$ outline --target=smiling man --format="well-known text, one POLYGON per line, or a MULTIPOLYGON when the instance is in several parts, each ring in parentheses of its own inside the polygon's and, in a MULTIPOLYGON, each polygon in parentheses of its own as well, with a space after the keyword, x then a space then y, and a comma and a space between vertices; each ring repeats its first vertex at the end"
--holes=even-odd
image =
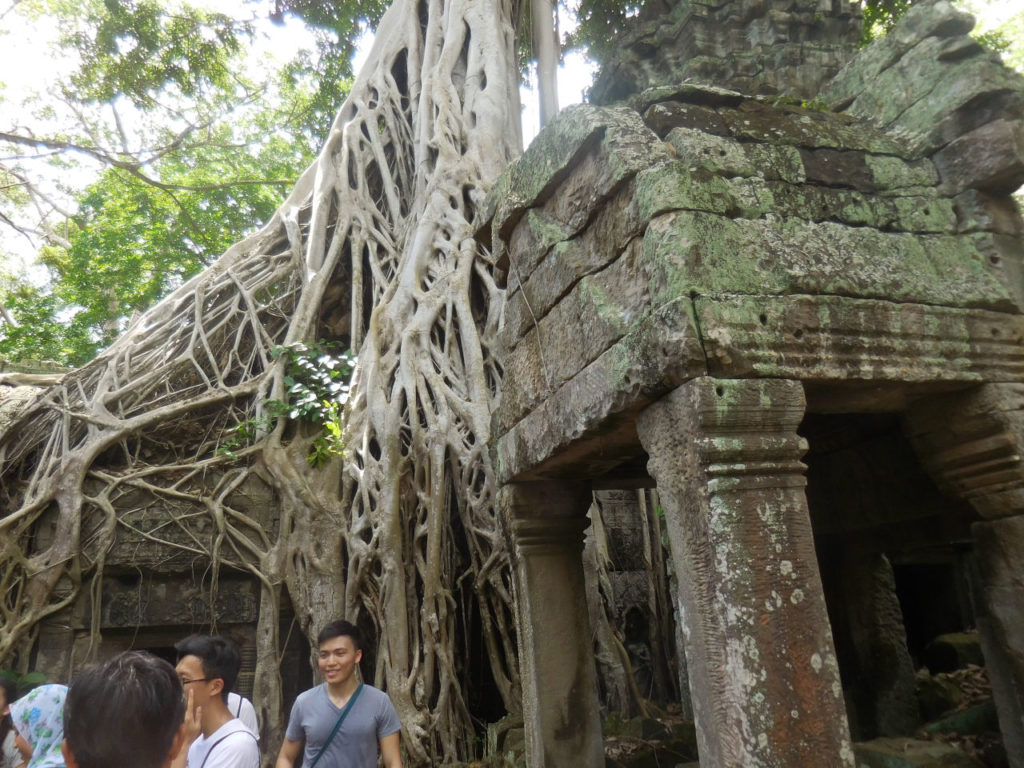
POLYGON ((302 754, 301 768, 376 768, 379 756, 385 768, 401 768, 399 741, 400 722, 388 696, 377 688, 359 682, 356 669, 362 657, 363 640, 361 631, 348 621, 336 621, 326 626, 318 636, 318 667, 326 682, 299 695, 292 709, 284 741, 276 762, 276 768, 296 768, 296 759, 302 754))

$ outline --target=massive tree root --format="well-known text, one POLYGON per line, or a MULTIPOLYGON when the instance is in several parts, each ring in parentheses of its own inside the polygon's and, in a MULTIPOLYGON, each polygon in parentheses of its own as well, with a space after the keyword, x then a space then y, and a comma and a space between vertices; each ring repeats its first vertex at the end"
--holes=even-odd
POLYGON ((97 638, 105 561, 119 535, 154 542, 203 566, 211 592, 224 569, 249 573, 262 585, 255 696, 275 743, 281 723, 278 618, 284 588, 307 635, 341 614, 372 630, 378 642, 373 678, 387 686, 403 722, 411 765, 467 758, 474 750, 466 671, 471 648, 484 648, 494 688, 510 713, 519 707, 508 549, 494 515, 488 458, 489 404, 501 377, 490 351, 504 299, 485 254, 478 252, 469 223, 486 189, 518 147, 518 102, 512 26, 518 10, 510 0, 397 0, 382 20, 369 62, 346 100, 324 149, 270 223, 147 313, 98 358, 46 391, 0 439, 3 516, 0 520, 0 662, 19 662, 41 620, 72 605, 86 588, 92 597, 92 637, 97 638), (285 398, 284 363, 271 354, 275 346, 319 339, 340 341, 360 354, 346 425, 344 455, 315 470, 306 463, 312 428, 284 420, 264 421, 267 401, 285 398), (225 452, 224 441, 241 425, 273 425, 249 445, 225 452), (270 486, 278 507, 267 516, 253 502, 253 488, 270 486))

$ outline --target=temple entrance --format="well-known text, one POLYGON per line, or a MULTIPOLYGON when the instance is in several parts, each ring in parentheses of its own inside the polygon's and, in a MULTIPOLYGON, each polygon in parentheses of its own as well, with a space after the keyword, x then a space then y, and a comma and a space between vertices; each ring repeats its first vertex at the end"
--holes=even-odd
MULTIPOLYGON (((905 433, 902 417, 895 413, 809 414, 800 426, 800 434, 807 439, 807 499, 852 739, 857 743, 891 737, 942 739, 935 724, 991 700, 971 593, 973 540, 970 526, 981 518, 968 502, 943 493, 923 466, 905 433)), ((996 751, 1001 748, 993 707, 991 716, 960 736, 974 747, 996 751)))

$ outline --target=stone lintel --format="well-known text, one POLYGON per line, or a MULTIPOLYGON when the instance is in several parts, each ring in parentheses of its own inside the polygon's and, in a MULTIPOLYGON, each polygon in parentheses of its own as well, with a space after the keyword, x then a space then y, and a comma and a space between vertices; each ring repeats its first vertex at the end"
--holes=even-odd
POLYGON ((906 414, 906 430, 924 466, 942 489, 956 497, 968 501, 982 517, 992 519, 1024 514, 1024 383, 990 384, 961 393, 926 398, 914 404, 906 414))
POLYGON ((709 371, 717 377, 782 377, 817 382, 898 382, 933 385, 938 382, 1014 381, 1024 378, 1024 315, 832 296, 791 295, 787 296, 702 296, 694 301, 709 371))
POLYGON ((498 505, 511 524, 516 550, 516 574, 519 587, 520 671, 523 683, 523 713, 527 744, 527 763, 533 768, 559 768, 570 765, 601 765, 604 761, 596 671, 590 637, 582 556, 586 516, 593 497, 587 484, 571 482, 547 481, 504 485, 498 493, 498 505))
POLYGON ((795 433, 805 411, 801 383, 782 380, 724 380, 701 377, 687 383, 648 407, 637 419, 637 428, 663 503, 683 610, 683 625, 702 765, 716 768, 764 765, 854 766, 840 680, 816 558, 804 490, 802 456, 808 445, 795 433))

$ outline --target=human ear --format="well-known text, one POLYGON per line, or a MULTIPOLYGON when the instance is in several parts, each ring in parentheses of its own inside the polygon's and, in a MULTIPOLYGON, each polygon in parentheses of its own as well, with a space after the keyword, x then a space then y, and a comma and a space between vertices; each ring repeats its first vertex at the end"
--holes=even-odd
POLYGON ((61 751, 65 762, 66 768, 78 768, 78 765, 73 753, 69 746, 67 739, 63 738, 61 745, 61 751))

